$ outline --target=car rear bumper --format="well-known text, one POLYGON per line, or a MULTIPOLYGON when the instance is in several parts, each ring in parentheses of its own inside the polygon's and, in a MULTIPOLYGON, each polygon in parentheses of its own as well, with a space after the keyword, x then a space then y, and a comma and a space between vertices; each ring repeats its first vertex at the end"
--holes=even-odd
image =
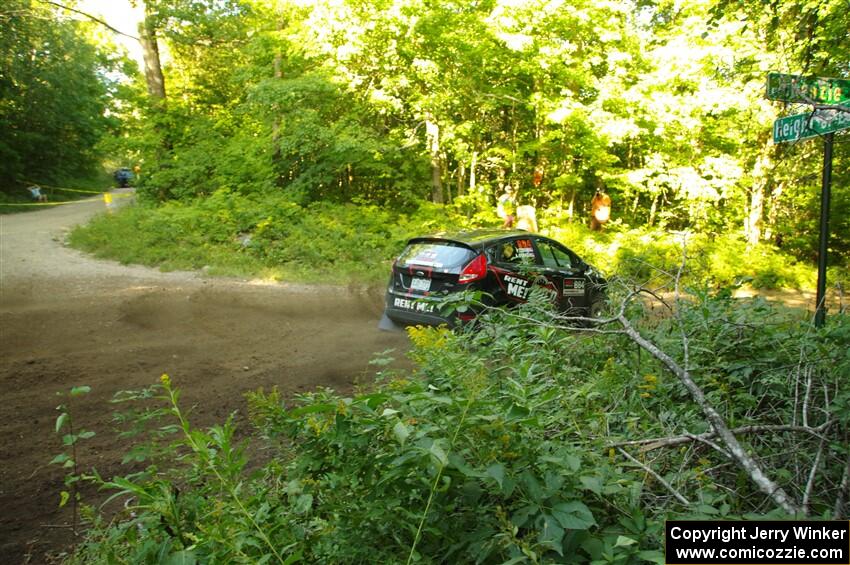
POLYGON ((394 292, 390 290, 386 293, 385 314, 395 322, 407 325, 423 324, 428 325, 438 325, 443 324, 454 325, 453 317, 445 317, 440 314, 437 307, 439 302, 435 297, 414 297, 394 292))
POLYGON ((401 310, 393 308, 386 308, 385 313, 390 319, 397 323, 405 325, 437 325, 446 324, 450 326, 454 325, 452 320, 433 314, 412 312, 405 310, 401 310))

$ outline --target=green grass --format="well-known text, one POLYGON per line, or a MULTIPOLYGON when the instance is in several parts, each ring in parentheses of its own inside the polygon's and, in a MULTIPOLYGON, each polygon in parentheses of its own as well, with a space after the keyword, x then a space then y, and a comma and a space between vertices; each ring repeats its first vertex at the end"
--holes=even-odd
POLYGON ((76 228, 70 235, 70 245, 101 258, 158 267, 164 271, 202 269, 212 275, 255 277, 273 280, 376 283, 385 281, 391 261, 411 235, 465 225, 461 218, 449 218, 439 209, 424 206, 413 217, 370 206, 318 204, 303 208, 283 198, 253 198, 218 192, 213 197, 188 204, 173 202, 157 207, 142 204, 124 209, 115 214, 98 216, 87 225, 76 228))
MULTIPOLYGON (((500 225, 490 210, 470 216, 450 206, 443 207, 427 204, 410 214, 367 205, 317 203, 303 207, 280 196, 247 196, 221 191, 208 198, 186 203, 173 201, 160 206, 141 204, 95 218, 90 224, 76 228, 70 236, 71 245, 102 258, 157 267, 163 270, 205 270, 207 274, 307 282, 318 281, 345 284, 349 282, 384 283, 393 257, 397 256, 409 237, 443 230, 500 225)), ((814 266, 798 262, 770 245, 749 246, 734 234, 687 234, 687 266, 682 283, 723 287, 747 285, 757 288, 781 288, 814 289, 816 276, 814 266)), ((583 226, 543 214, 540 218, 542 232, 562 242, 607 274, 642 281, 659 281, 676 272, 682 261, 682 235, 657 230, 616 228, 603 232, 592 232, 583 226)), ((832 268, 829 284, 848 281, 847 268, 832 268)))

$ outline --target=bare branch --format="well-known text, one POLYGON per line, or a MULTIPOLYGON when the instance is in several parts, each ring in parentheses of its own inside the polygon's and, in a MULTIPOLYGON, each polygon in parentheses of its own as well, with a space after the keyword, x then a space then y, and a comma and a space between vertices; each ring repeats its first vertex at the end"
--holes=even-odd
POLYGON ((675 308, 666 302, 664 298, 657 293, 649 289, 641 288, 639 292, 644 294, 648 294, 655 298, 659 302, 665 306, 666 308, 672 312, 675 308))
POLYGON ((644 470, 651 475, 662 485, 681 503, 686 506, 690 506, 691 503, 669 483, 657 473, 649 467, 637 460, 622 448, 618 447, 617 450, 630 461, 644 470))
POLYGON ((103 20, 86 12, 49 0, 35 0, 40 3, 50 5, 72 12, 79 14, 107 28, 115 33, 135 40, 140 41, 138 37, 123 32, 112 26, 103 20))
POLYGON ((524 105, 528 103, 528 100, 522 100, 512 96, 504 94, 496 94, 481 92, 477 92, 478 95, 492 98, 503 99, 509 100, 516 103, 524 105))
POLYGON ((708 446, 717 451, 729 459, 733 459, 731 455, 725 450, 719 446, 715 443, 706 438, 702 437, 692 434, 686 434, 686 436, 697 442, 703 443, 708 446))
POLYGON ((802 423, 803 427, 808 427, 808 408, 813 380, 812 375, 813 371, 811 366, 807 366, 805 369, 806 379, 807 379, 803 402, 802 417, 802 423))
POLYGON ((821 440, 812 468, 810 472, 802 501, 801 508, 804 515, 808 515, 809 511, 809 503, 813 487, 814 487, 814 481, 818 471, 823 453, 825 443, 825 438, 821 440))
POLYGON ((833 519, 839 519, 847 516, 844 516, 844 508, 846 495, 850 489, 850 453, 848 453, 847 460, 839 488, 838 496, 835 503, 833 511, 833 519))
MULTIPOLYGON (((715 430, 701 434, 695 434, 687 433, 682 435, 665 438, 656 438, 612 443, 607 447, 614 447, 638 445, 644 445, 641 451, 650 451, 665 447, 671 447, 694 441, 701 441, 718 436, 715 430)), ((754 425, 738 427, 729 431, 736 435, 770 432, 787 432, 804 433, 815 436, 820 439, 824 439, 821 433, 833 422, 828 422, 814 428, 806 428, 794 425, 754 425)))
POLYGON ((750 477, 760 490, 767 495, 781 508, 790 514, 798 514, 800 510, 780 486, 770 479, 761 468, 754 458, 747 453, 730 430, 721 416, 707 400, 703 391, 691 377, 688 370, 683 368, 653 343, 646 339, 635 329, 624 315, 620 314, 619 320, 627 335, 659 361, 672 373, 677 377, 700 408, 712 427, 737 463, 750 477))
POLYGON ((841 112, 845 112, 850 113, 850 106, 839 105, 833 104, 827 104, 813 103, 815 111, 820 110, 833 110, 841 112))

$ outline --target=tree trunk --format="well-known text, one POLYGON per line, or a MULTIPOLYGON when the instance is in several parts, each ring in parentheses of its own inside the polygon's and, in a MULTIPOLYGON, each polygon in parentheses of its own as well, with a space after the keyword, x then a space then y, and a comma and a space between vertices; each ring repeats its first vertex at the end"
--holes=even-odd
POLYGON ((774 149, 770 141, 766 140, 753 168, 753 183, 750 193, 749 209, 744 219, 744 226, 746 241, 751 245, 758 243, 762 237, 762 233, 764 209, 764 195, 771 178, 771 173, 773 166, 772 153, 774 149))
POLYGON ((466 175, 465 164, 463 160, 459 160, 457 170, 457 196, 460 197, 464 196, 465 192, 465 187, 466 175))
POLYGON ((762 218, 764 206, 764 185, 757 180, 751 190, 749 208, 747 216, 745 219, 745 234, 748 244, 752 245, 758 243, 761 238, 762 218))
POLYGON ((156 27, 154 26, 153 17, 147 4, 144 9, 145 19, 139 25, 140 44, 141 44, 145 66, 145 76, 148 92, 153 101, 158 104, 165 102, 166 97, 165 82, 161 66, 156 27))
POLYGON ((474 192, 476 188, 477 184, 476 173, 478 152, 473 150, 471 158, 470 167, 469 186, 470 192, 474 192))
POLYGON ((779 182, 773 187, 768 201, 767 210, 767 223, 764 236, 765 240, 770 240, 773 236, 773 231, 777 224, 777 220, 780 206, 779 202, 785 186, 785 182, 779 182))
POLYGON ((444 194, 445 198, 445 202, 450 204, 453 202, 453 198, 451 186, 451 176, 448 170, 447 160, 441 155, 441 177, 447 179, 447 183, 444 188, 445 188, 444 194))
POLYGON ((441 176, 442 169, 440 151, 439 126, 432 120, 430 116, 426 116, 426 141, 430 158, 432 182, 432 201, 439 204, 443 204, 443 190, 441 176))
MULTIPOLYGON (((272 156, 273 170, 277 172, 275 182, 278 187, 283 187, 286 181, 280 171, 281 167, 282 155, 280 144, 280 120, 279 111, 275 113, 272 126, 272 137, 273 151, 272 156)), ((273 75, 276 80, 282 79, 282 54, 279 48, 275 54, 273 62, 273 75)), ((278 33, 283 29, 283 23, 279 18, 277 26, 278 33)))
POLYGON ((648 224, 651 228, 654 224, 657 208, 658 200, 658 195, 654 195, 652 200, 648 224))

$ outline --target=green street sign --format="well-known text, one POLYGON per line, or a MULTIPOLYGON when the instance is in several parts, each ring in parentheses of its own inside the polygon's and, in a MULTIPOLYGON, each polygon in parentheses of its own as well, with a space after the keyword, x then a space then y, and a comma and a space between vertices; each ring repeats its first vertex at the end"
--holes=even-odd
POLYGON ((800 103, 839 104, 850 102, 850 80, 833 78, 804 77, 799 75, 793 75, 777 73, 768 73, 766 97, 771 100, 800 103))
POLYGON ((848 111, 843 111, 832 109, 817 110, 813 112, 789 116, 775 120, 773 128, 773 137, 774 143, 789 142, 810 138, 845 129, 850 128, 850 104, 846 104, 848 111))

